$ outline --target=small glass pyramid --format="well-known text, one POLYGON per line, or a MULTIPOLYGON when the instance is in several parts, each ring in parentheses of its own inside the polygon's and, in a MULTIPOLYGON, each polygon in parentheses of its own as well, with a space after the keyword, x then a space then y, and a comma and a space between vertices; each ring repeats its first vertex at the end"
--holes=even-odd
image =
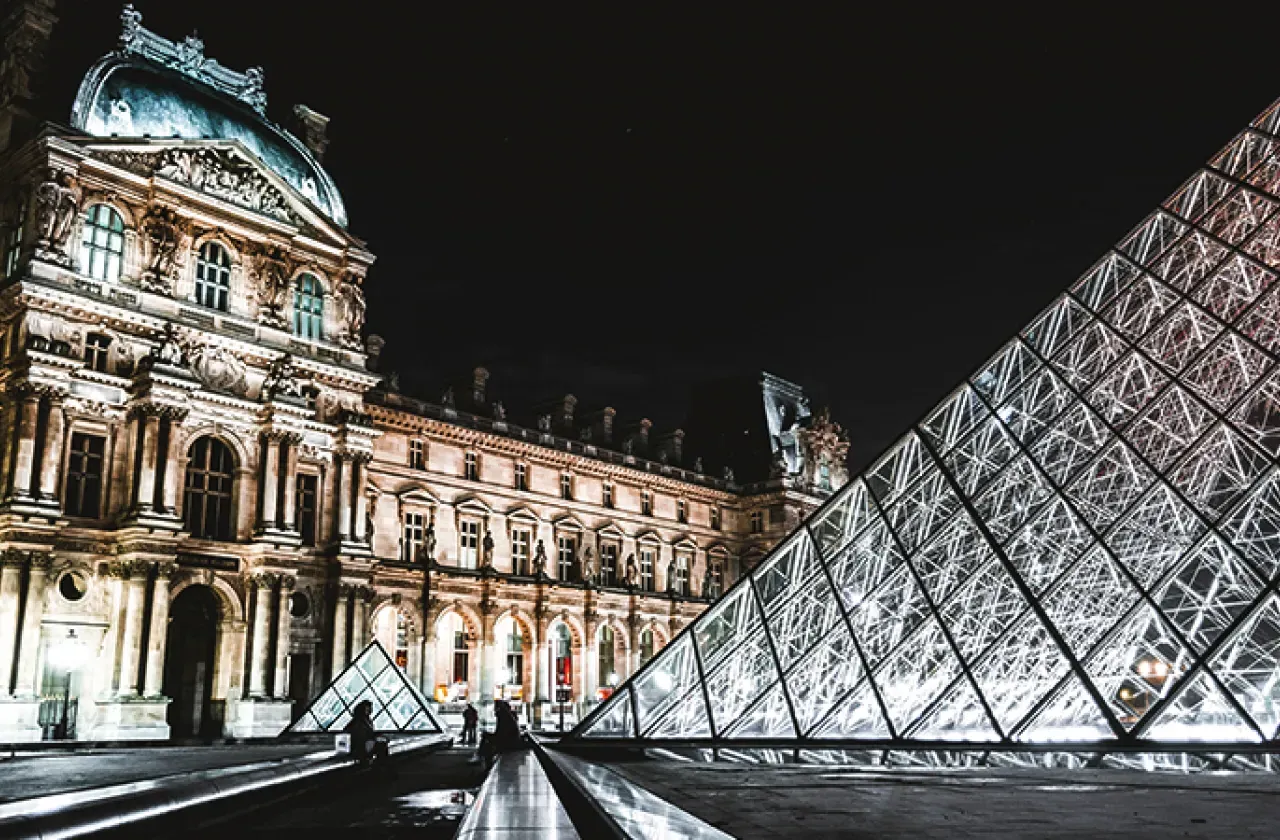
POLYGON ((373 704, 372 718, 377 732, 445 733, 446 729, 433 714, 424 698, 395 664, 376 638, 329 685, 282 734, 325 732, 340 732, 352 718, 352 711, 359 702, 367 700, 373 704))
POLYGON ((1280 109, 1274 104, 865 472, 854 479, 576 728, 571 738, 732 742, 736 740, 1044 745, 1066 742, 1276 744, 1280 718, 1280 365, 1280 109))

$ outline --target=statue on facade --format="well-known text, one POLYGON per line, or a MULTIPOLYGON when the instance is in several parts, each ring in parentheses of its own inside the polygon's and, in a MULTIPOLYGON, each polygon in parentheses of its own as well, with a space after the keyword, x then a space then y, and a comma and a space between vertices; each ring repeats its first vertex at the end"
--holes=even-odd
POLYGON ((286 252, 281 248, 267 246, 257 257, 255 264, 256 293, 259 306, 259 319, 262 323, 279 328, 287 327, 290 290, 286 252))
POLYGON ((38 254, 64 264, 69 262, 66 246, 79 208, 80 192, 70 174, 64 172, 55 174, 51 172, 50 177, 35 189, 36 242, 38 254))
POLYGON ((770 470, 770 477, 775 479, 785 477, 788 473, 788 465, 786 457, 782 449, 776 449, 773 454, 770 470))
POLYGON ((280 396, 299 398, 303 397, 303 385, 298 372, 292 361, 292 356, 288 353, 284 353, 272 361, 262 387, 262 393, 265 400, 270 400, 280 396))
POLYGON ((176 278, 176 268, 180 243, 183 235, 183 225, 176 211, 168 207, 154 206, 142 220, 141 232, 147 244, 148 260, 140 279, 144 290, 165 295, 172 295, 176 278))
POLYGON ((550 414, 543 414, 538 417, 537 423, 539 431, 550 434, 552 426, 552 418, 550 414))
POLYGON ((708 561, 704 574, 701 591, 703 597, 709 599, 717 596, 715 581, 712 564, 708 561))
POLYGON ((357 347, 361 345, 361 331, 365 322, 366 304, 360 285, 363 277, 352 272, 338 286, 337 295, 341 327, 340 340, 347 345, 357 347))
POLYGON ((441 401, 442 406, 449 408, 455 408, 455 399, 454 392, 452 387, 448 387, 442 394, 441 401))
POLYGON ((695 458, 693 465, 693 471, 698 474, 702 474, 704 470, 703 467, 703 460, 701 456, 695 458))
POLYGON ((500 401, 495 401, 492 405, 492 414, 493 420, 501 422, 506 421, 506 410, 504 404, 500 401))
POLYGON ((482 542, 483 568, 493 568, 493 564, 495 544, 490 530, 486 527, 485 535, 482 542))
POLYGON ((166 322, 157 344, 144 360, 148 367, 157 363, 172 367, 185 367, 188 353, 179 335, 171 322, 166 322))
POLYGON ((629 456, 633 454, 634 445, 632 439, 628 438, 622 442, 622 450, 623 454, 629 456))
POLYGON ((545 577, 547 574, 547 559, 545 547, 543 542, 540 538, 536 544, 534 562, 534 575, 538 577, 545 577))
POLYGON ((673 594, 676 590, 676 563, 674 558, 668 563, 667 570, 667 591, 673 594))
POLYGON ((734 470, 730 467, 726 466, 723 469, 723 480, 729 483, 733 483, 735 480, 734 470))
POLYGON ((631 588, 635 588, 639 586, 639 574, 634 553, 630 553, 627 558, 626 563, 625 577, 624 580, 627 587, 631 588))
POLYGON ((421 551, 425 556, 423 560, 424 565, 429 565, 435 561, 436 551, 436 536, 434 524, 434 517, 433 515, 424 534, 424 542, 421 551))
POLYGON ((581 581, 589 586, 596 582, 596 569, 594 555, 592 548, 588 546, 580 556, 580 560, 579 573, 581 581))

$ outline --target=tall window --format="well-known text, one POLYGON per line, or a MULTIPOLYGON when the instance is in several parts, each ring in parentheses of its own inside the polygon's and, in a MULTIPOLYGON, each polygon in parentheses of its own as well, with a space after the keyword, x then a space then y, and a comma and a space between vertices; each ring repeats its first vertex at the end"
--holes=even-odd
POLYGON ((653 501, 652 492, 648 490, 641 490, 641 511, 643 515, 649 516, 653 516, 653 501))
POLYGON ((553 635, 554 645, 554 682, 557 687, 567 687, 572 685, 573 672, 572 661, 572 644, 570 632, 565 624, 559 623, 553 635))
POLYGON ((13 219, 7 231, 4 244, 3 263, 1 267, 5 278, 12 278, 16 273, 21 255, 21 250, 24 232, 24 226, 26 215, 26 208, 25 204, 19 207, 17 216, 13 219))
MULTIPOLYGON (((452 682, 466 684, 469 678, 469 652, 465 630, 459 630, 454 633, 452 682)), ((465 692, 460 698, 465 700, 465 692)))
POLYGON ((303 545, 312 546, 316 544, 318 499, 318 476, 306 474, 299 474, 297 477, 296 494, 297 525, 303 545))
POLYGON ((528 469, 526 464, 522 463, 515 463, 515 489, 521 491, 526 491, 529 489, 528 480, 528 469))
POLYGON ((233 487, 235 466, 231 450, 223 442, 211 437, 202 437, 191 446, 186 477, 184 502, 185 526, 193 537, 220 540, 233 539, 232 514, 233 487))
POLYGON ((88 369, 99 372, 108 372, 108 352, 112 337, 98 333, 90 333, 86 336, 85 345, 85 365, 88 369))
POLYGON ((519 575, 528 575, 532 573, 530 560, 532 535, 528 529, 514 529, 512 533, 512 555, 513 573, 519 575))
POLYGON ((721 509, 717 506, 712 506, 710 509, 710 527, 714 530, 721 530, 721 509))
POLYGON ((686 554, 676 554, 675 575, 676 579, 672 583, 675 593, 682 596, 687 596, 690 594, 689 585, 689 558, 686 554))
POLYGON ((677 502, 677 520, 681 523, 687 523, 688 520, 687 515, 687 502, 683 499, 679 499, 677 502))
POLYGON ((640 659, 641 665, 654 657, 654 634, 652 629, 645 629, 640 636, 640 659))
POLYGON ((599 681, 602 686, 613 686, 617 681, 617 677, 615 665, 615 635, 611 627, 604 625, 599 629, 599 656, 598 663, 599 667, 598 676, 599 681))
POLYGON ((560 486, 562 498, 566 500, 573 500, 573 478, 571 474, 567 473, 563 473, 560 478, 560 486))
POLYGON ((574 569, 576 565, 577 551, 577 541, 575 537, 569 536, 559 536, 558 541, 558 577, 562 580, 572 580, 574 576, 574 569))
POLYGON ((397 610, 395 621, 394 659, 396 664, 402 671, 407 668, 408 660, 408 621, 405 615, 397 610))
POLYGON ((614 508, 614 485, 610 482, 604 482, 602 490, 602 503, 605 508, 614 508))
POLYGON ((513 621, 511 633, 507 635, 507 641, 505 663, 507 682, 506 684, 516 686, 523 685, 523 639, 520 633, 519 625, 513 621))
POLYGON ((100 516, 104 467, 105 437, 75 433, 72 436, 66 481, 65 502, 66 513, 70 516, 96 518, 100 516))
POLYGON ((750 532, 753 534, 759 534, 763 532, 763 512, 758 510, 750 512, 750 532))
POLYGON ((708 558, 710 565, 709 575, 710 591, 702 593, 704 597, 717 598, 723 591, 723 566, 720 560, 708 558))
POLYGON ((426 559, 419 556, 425 541, 425 526, 424 515, 419 512, 407 512, 404 514, 403 537, 401 547, 401 560, 405 562, 417 562, 421 559, 426 559))
POLYGON ((321 339, 323 335, 323 290, 318 278, 309 273, 300 274, 295 283, 294 310, 294 335, 307 339, 321 339))
POLYGON ((640 548, 640 586, 643 591, 654 591, 654 569, 656 561, 656 550, 652 548, 640 548))
POLYGON ((468 480, 474 481, 478 480, 478 457, 476 453, 472 452, 466 452, 464 458, 464 477, 468 480))
POLYGON ((478 565, 479 530, 479 522, 475 520, 462 520, 459 524, 459 548, 458 567, 466 569, 475 569, 478 565))
POLYGON ((605 586, 617 586, 618 557, 619 549, 616 543, 603 543, 600 548, 600 585, 605 586))
POLYGON ((204 306, 224 311, 228 310, 228 302, 230 271, 230 259, 225 249, 219 243, 211 241, 201 246, 197 259, 195 293, 196 302, 204 306))
POLYGON ((424 441, 420 439, 411 439, 409 442, 409 467, 412 469, 421 470, 425 469, 425 464, 426 460, 425 456, 426 450, 424 441))
POLYGON ((84 222, 80 260, 81 272, 94 279, 113 282, 119 279, 122 269, 122 260, 124 245, 124 229, 122 217, 115 209, 105 204, 95 204, 88 209, 84 222))

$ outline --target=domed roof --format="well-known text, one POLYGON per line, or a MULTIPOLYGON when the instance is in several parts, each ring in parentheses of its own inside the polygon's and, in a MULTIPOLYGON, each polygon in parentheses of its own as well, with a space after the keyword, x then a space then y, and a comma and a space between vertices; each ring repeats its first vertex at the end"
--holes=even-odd
POLYGON ((99 60, 84 77, 72 111, 72 126, 95 137, 133 137, 237 140, 339 226, 346 228, 347 218, 343 201, 333 181, 302 142, 266 119, 261 69, 252 67, 244 73, 232 71, 203 56, 203 43, 193 35, 177 45, 139 26, 141 15, 126 6, 120 48, 99 60))

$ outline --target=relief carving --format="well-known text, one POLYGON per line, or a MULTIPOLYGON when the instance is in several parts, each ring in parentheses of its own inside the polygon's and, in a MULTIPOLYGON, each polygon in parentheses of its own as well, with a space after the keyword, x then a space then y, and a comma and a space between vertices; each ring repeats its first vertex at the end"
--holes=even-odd
POLYGON ((66 265, 71 264, 67 251, 67 245, 80 203, 80 191, 74 179, 67 173, 50 173, 49 178, 35 189, 36 242, 37 256, 66 265))
POLYGON ((339 285, 337 291, 340 323, 339 342, 350 348, 360 350, 363 345, 361 333, 365 320, 366 305, 364 295, 360 287, 363 279, 360 274, 350 273, 339 285))
POLYGON ((176 281, 179 246, 185 233, 185 225, 174 209, 156 206, 152 208, 142 220, 141 232, 147 247, 148 258, 147 265, 141 276, 142 288, 146 291, 172 296, 176 281))
POLYGON ((283 329, 289 326, 288 314, 290 285, 289 280, 289 262, 285 249, 267 246, 257 255, 254 265, 255 290, 259 305, 258 318, 261 323, 283 329))
POLYGON ((305 382, 293 363, 291 354, 284 353, 272 362, 262 387, 262 396, 264 400, 271 400, 280 397, 303 399, 303 389, 305 382))
POLYGON ((248 391, 247 376, 247 364, 228 348, 208 345, 194 347, 190 352, 190 365, 192 371, 202 383, 214 390, 226 392, 243 397, 248 391))

